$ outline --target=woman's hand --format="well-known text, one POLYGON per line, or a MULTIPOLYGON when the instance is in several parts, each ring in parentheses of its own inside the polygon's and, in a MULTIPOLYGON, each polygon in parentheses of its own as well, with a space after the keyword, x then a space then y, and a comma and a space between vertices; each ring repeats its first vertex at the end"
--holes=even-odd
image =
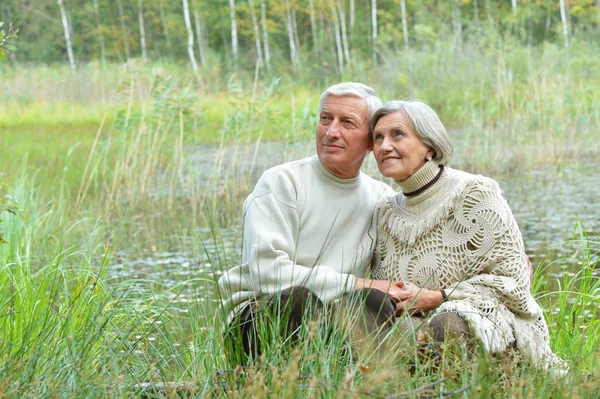
POLYGON ((417 289, 409 289, 400 291, 398 295, 399 299, 397 303, 397 315, 407 311, 409 314, 424 313, 436 308, 444 300, 441 292, 419 288, 417 289))
POLYGON ((404 282, 400 281, 394 282, 386 280, 373 280, 369 279, 357 278, 356 281, 356 289, 368 288, 372 289, 376 289, 386 293, 396 302, 400 301, 400 293, 403 292, 404 282))

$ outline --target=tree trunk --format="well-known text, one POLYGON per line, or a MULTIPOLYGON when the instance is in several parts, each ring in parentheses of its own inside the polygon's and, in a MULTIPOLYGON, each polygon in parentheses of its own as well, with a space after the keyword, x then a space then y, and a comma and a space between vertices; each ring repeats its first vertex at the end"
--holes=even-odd
POLYGON ((400 1, 401 9, 402 27, 403 31, 403 35, 405 50, 409 50, 409 42, 408 29, 406 11, 406 0, 402 0, 400 1))
POLYGON ((351 31, 354 27, 355 23, 355 0, 350 0, 350 25, 351 31))
POLYGON ((318 40, 316 24, 315 15, 314 4, 314 0, 309 0, 309 11, 311 30, 312 35, 313 39, 312 41, 313 45, 313 51, 314 55, 318 58, 319 50, 318 51, 318 46, 319 40, 318 40))
POLYGON ((100 20, 100 16, 98 2, 97 0, 93 0, 94 11, 95 13, 96 21, 99 31, 100 48, 101 52, 101 56, 102 64, 105 65, 106 63, 106 49, 105 44, 104 35, 101 28, 100 20))
POLYGON ((236 21, 235 10, 235 0, 229 0, 230 12, 231 32, 232 52, 234 64, 234 68, 237 70, 239 54, 238 47, 237 25, 236 21))
POLYGON ((130 57, 129 42, 129 40, 128 33, 125 21, 124 12, 122 1, 123 0, 117 0, 117 3, 119 11, 121 28, 123 36, 125 54, 126 58, 126 61, 128 61, 130 57))
POLYGON ((344 61, 342 45, 340 31, 340 27, 338 15, 336 10, 333 4, 331 6, 332 17, 334 22, 335 40, 337 52, 338 67, 341 75, 344 71, 344 61))
POLYGON ((479 15, 478 0, 473 0, 474 15, 474 19, 476 26, 479 26, 480 24, 479 15))
POLYGON ((377 0, 371 0, 371 13, 372 35, 372 58, 375 64, 376 60, 377 35, 378 28, 377 25, 377 0))
POLYGON ((569 48, 569 34, 565 4, 564 0, 560 0, 560 10, 562 27, 565 46, 567 48, 569 48))
POLYGON ((344 52, 346 63, 350 63, 351 59, 350 58, 350 53, 347 36, 347 32, 345 19, 345 15, 341 3, 337 0, 336 0, 338 11, 339 21, 340 19, 341 36, 344 52))
POLYGON ((70 31, 66 12, 65 8, 63 4, 63 0, 57 0, 60 9, 61 17, 65 38, 68 56, 69 61, 71 69, 75 71, 76 67, 73 52, 71 41, 70 31))
POLYGON ((486 15, 489 25, 493 26, 494 24, 491 7, 490 0, 485 0, 485 9, 486 15))
POLYGON ((260 32, 255 12, 252 2, 252 0, 248 0, 248 4, 251 15, 252 24, 253 24, 255 43, 257 53, 257 57, 259 65, 264 65, 263 54, 260 39, 260 32))
POLYGON ((167 47, 168 47, 170 51, 172 48, 170 35, 164 11, 163 0, 159 0, 159 10, 161 23, 163 28, 163 32, 167 43, 167 47))
POLYGON ((513 13, 515 13, 517 10, 517 0, 511 0, 511 5, 513 13))
POLYGON ((460 0, 453 0, 452 4, 453 6, 453 28, 455 36, 456 44, 456 48, 459 53, 463 52, 462 51, 462 41, 463 43, 462 34, 462 25, 460 9, 460 0))
POLYGON ((261 21, 263 37, 263 43, 264 55, 267 71, 270 71, 270 56, 269 45, 267 25, 266 14, 266 8, 265 1, 261 0, 261 21))
POLYGON ((198 44, 199 55, 201 64, 204 66, 206 65, 205 44, 202 35, 202 26, 199 15, 198 11, 194 11, 195 27, 198 44))
POLYGON ((143 13, 143 0, 138 0, 138 16, 140 35, 140 43, 142 51, 142 58, 145 63, 149 62, 148 61, 148 56, 146 44, 146 39, 144 22, 143 13))
POLYGON ((292 66, 295 72, 298 64, 298 56, 294 36, 294 30, 292 18, 291 8, 289 2, 289 0, 285 0, 284 2, 286 17, 286 23, 288 34, 288 39, 290 50, 290 59, 292 66))
POLYGON ((198 69, 198 66, 196 60, 193 47, 194 43, 194 36, 191 24, 190 17, 189 13, 188 0, 182 0, 184 15, 184 20, 188 35, 187 49, 191 64, 195 73, 198 69))

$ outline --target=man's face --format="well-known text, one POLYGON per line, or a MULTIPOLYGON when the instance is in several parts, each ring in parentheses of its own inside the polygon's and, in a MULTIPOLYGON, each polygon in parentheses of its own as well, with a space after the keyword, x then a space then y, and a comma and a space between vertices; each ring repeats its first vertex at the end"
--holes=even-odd
POLYGON ((354 96, 340 96, 330 95, 325 98, 316 130, 317 148, 318 157, 326 169, 339 178, 351 178, 357 175, 365 157, 372 148, 372 144, 369 135, 369 129, 367 117, 368 106, 365 100, 354 96))

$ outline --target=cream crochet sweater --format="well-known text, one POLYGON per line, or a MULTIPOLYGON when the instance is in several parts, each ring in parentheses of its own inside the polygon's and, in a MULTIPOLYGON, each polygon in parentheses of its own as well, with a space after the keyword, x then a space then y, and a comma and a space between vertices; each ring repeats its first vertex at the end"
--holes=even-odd
MULTIPOLYGON (((520 351, 539 366, 564 374, 567 366, 550 350, 548 329, 541 308, 529 292, 529 271, 521 235, 516 222, 496 182, 485 177, 445 168, 437 182, 420 194, 408 197, 399 192, 396 196, 382 199, 377 209, 377 242, 372 273, 374 278, 406 282, 408 287, 419 287, 432 290, 444 289, 449 297, 434 312, 456 312, 468 322, 471 331, 481 342, 487 352, 501 352, 515 341, 520 351)), ((411 193, 433 180, 440 169, 436 163, 428 162, 409 179, 399 183, 404 193, 411 193)))

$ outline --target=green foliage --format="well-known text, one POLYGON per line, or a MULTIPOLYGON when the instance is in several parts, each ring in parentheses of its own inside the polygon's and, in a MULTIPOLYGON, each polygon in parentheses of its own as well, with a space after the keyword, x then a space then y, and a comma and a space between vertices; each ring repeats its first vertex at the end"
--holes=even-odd
MULTIPOLYGON (((4 194, 4 183, 0 180, 0 223, 2 223, 2 215, 4 212, 19 216, 23 217, 22 212, 17 203, 7 194, 4 194)), ((4 243, 9 243, 3 237, 2 231, 0 229, 0 245, 4 243)))
MULTIPOLYGON (((10 24, 9 29, 7 34, 4 29, 0 29, 0 60, 6 60, 5 51, 15 51, 16 47, 8 44, 8 40, 18 38, 17 34, 18 30, 12 32, 12 26, 10 24)), ((5 22, 0 21, 0 28, 2 28, 5 22)))

